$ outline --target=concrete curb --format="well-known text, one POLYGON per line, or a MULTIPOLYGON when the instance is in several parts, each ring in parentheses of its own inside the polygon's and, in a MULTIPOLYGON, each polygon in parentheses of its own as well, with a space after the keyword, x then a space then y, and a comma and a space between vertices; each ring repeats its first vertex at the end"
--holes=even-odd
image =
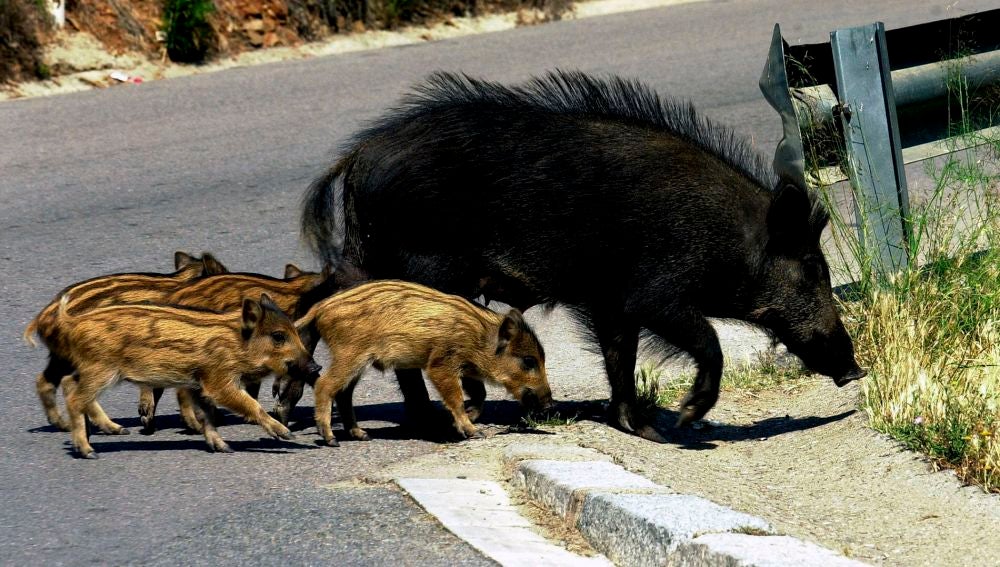
POLYGON ((590 460, 596 452, 588 449, 558 451, 544 446, 524 446, 507 450, 504 457, 514 485, 524 490, 528 496, 576 526, 593 547, 619 565, 638 566, 680 565, 694 567, 722 566, 731 567, 776 567, 818 565, 841 567, 866 565, 817 545, 790 537, 775 535, 772 527, 762 519, 726 508, 700 497, 679 494, 605 460, 590 460), (547 454, 550 458, 538 459, 547 454))

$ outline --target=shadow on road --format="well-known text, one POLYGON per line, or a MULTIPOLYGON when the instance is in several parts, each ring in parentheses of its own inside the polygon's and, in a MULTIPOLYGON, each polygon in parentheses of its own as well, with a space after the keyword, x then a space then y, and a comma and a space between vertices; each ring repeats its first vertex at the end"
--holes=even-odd
MULTIPOLYGON (((659 409, 654 420, 654 427, 668 442, 690 450, 705 450, 717 448, 716 442, 737 442, 777 436, 790 432, 808 430, 841 420, 854 414, 857 410, 849 410, 832 416, 772 417, 747 425, 701 422, 695 427, 678 428, 674 426, 679 415, 676 411, 659 409)), ((401 402, 355 406, 358 420, 372 439, 393 440, 416 439, 438 443, 456 442, 460 439, 452 424, 451 416, 439 402, 433 402, 432 411, 418 417, 408 416, 401 402)), ((184 450, 206 449, 200 434, 185 428, 178 414, 168 414, 156 417, 159 430, 177 429, 199 437, 182 440, 153 440, 143 435, 129 440, 117 437, 115 442, 101 442, 102 433, 92 430, 92 442, 97 452, 184 450)), ((237 451, 285 453, 298 449, 314 449, 319 441, 306 431, 315 427, 312 406, 299 406, 292 412, 289 428, 300 435, 292 442, 264 438, 254 441, 227 441, 237 451)), ((491 427, 507 428, 499 433, 552 434, 530 426, 520 405, 510 400, 487 401, 478 424, 485 428, 491 427)), ((563 423, 583 420, 606 423, 607 400, 561 401, 556 407, 545 414, 533 416, 536 423, 563 423)), ((339 442, 353 442, 341 428, 339 416, 335 410, 333 417, 334 434, 339 442)), ((221 426, 245 423, 237 416, 225 414, 216 422, 221 426)), ((137 417, 115 420, 134 431, 139 431, 141 424, 137 417)), ((64 433, 49 425, 27 429, 33 433, 64 433)))

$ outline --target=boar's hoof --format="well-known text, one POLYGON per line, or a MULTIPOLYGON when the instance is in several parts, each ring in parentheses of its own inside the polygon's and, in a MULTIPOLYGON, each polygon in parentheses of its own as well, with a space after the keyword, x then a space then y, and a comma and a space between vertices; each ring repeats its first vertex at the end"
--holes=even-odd
POLYGON ((660 434, 657 430, 650 425, 644 425, 637 428, 636 433, 641 438, 658 443, 667 443, 667 439, 660 434))
POLYGON ((677 422, 677 427, 682 427, 694 422, 704 417, 715 404, 718 398, 718 392, 696 391, 692 391, 686 396, 681 405, 680 415, 677 422))

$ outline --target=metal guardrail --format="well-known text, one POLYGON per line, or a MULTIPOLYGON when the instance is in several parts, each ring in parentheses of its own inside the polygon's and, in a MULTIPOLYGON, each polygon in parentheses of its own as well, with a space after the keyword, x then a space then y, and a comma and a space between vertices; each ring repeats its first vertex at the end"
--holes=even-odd
POLYGON ((907 256, 909 202, 904 165, 973 146, 1000 135, 1000 112, 970 117, 969 96, 994 90, 1000 101, 1000 9, 887 31, 882 23, 835 30, 829 43, 789 46, 782 38, 779 25, 775 25, 770 51, 759 85, 766 99, 781 115, 784 135, 775 152, 775 168, 783 178, 802 183, 826 184, 849 178, 863 203, 854 203, 861 240, 879 252, 881 273, 890 273, 905 267, 907 256), (965 116, 962 135, 955 136, 952 116, 965 116))

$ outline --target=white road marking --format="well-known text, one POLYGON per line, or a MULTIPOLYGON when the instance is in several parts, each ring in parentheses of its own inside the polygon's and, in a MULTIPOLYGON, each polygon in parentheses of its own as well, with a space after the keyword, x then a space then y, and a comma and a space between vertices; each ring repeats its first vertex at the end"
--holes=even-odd
POLYGON ((436 517, 447 529, 492 559, 505 566, 601 567, 613 565, 604 556, 586 557, 577 555, 549 542, 533 530, 531 522, 522 516, 510 502, 503 488, 495 482, 463 479, 426 479, 404 478, 395 480, 407 493, 429 513, 436 517))

